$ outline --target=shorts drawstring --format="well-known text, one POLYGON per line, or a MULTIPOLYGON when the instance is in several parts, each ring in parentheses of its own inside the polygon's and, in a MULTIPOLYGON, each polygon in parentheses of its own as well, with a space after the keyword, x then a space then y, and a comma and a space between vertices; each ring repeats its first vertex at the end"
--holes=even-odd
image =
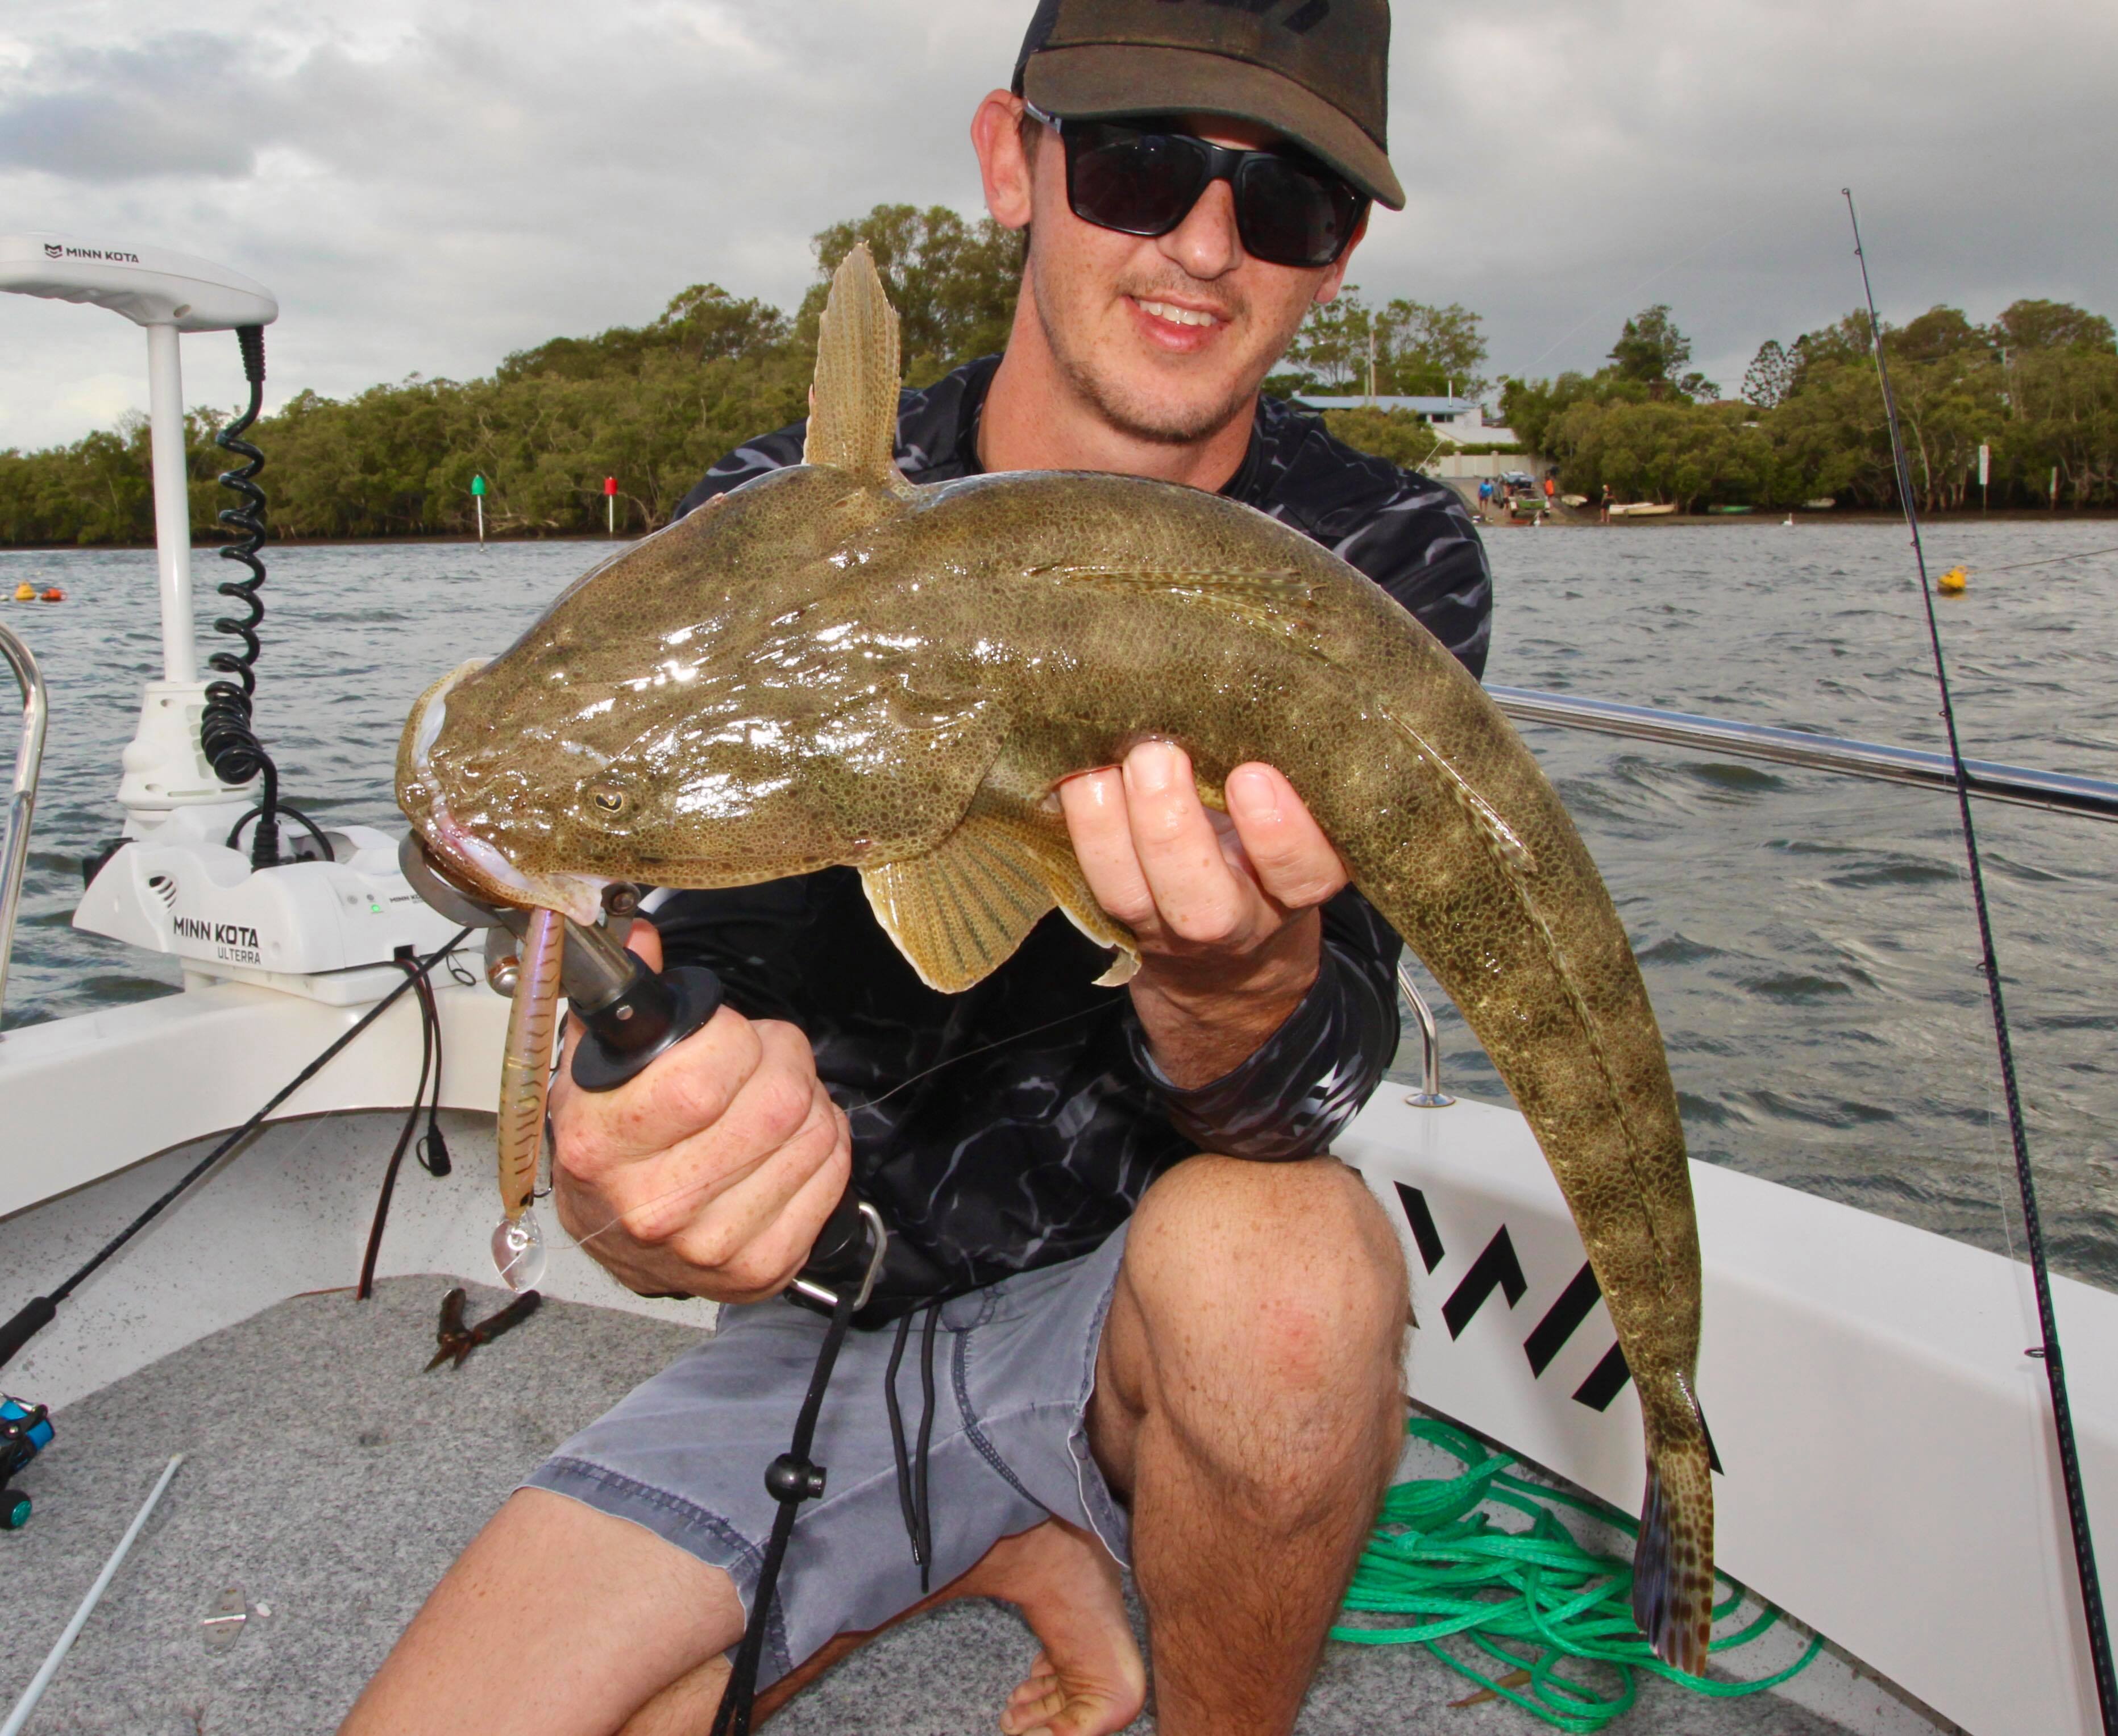
POLYGON ((922 1595, 930 1590, 932 1550, 929 1502, 928 1456, 935 1408, 934 1355, 941 1302, 927 1306, 921 1349, 922 1414, 917 1437, 916 1459, 909 1456, 896 1388, 897 1376, 909 1337, 913 1314, 900 1317, 886 1373, 886 1404, 890 1422, 900 1507, 915 1562, 920 1567, 922 1595))

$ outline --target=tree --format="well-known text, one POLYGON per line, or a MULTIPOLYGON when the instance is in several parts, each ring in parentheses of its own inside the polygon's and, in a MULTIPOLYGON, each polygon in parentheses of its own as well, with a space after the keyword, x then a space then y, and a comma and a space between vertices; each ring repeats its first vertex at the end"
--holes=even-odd
POLYGON ((862 218, 833 225, 813 238, 820 266, 818 280, 807 294, 796 322, 802 341, 812 346, 833 271, 857 243, 866 241, 899 318, 908 386, 927 385, 964 362, 1004 349, 1012 322, 1024 262, 1024 237, 986 217, 972 225, 951 209, 937 206, 922 211, 909 205, 882 205, 862 218))
POLYGON ((1986 334, 1972 326, 1959 309, 1938 304, 1899 328, 1885 330, 1886 353, 1892 362, 1928 363, 1965 355, 1987 356, 1991 347, 1986 334))
POLYGON ((1776 409, 1787 396, 1796 371, 1795 361, 1776 340, 1768 339, 1760 347, 1746 374, 1741 396, 1760 411, 1776 409))
POLYGON ((1989 339, 1995 346, 2019 350, 2072 349, 2111 351, 2115 341, 2111 321, 2066 303, 2037 299, 2017 300, 1996 318, 1989 339))
POLYGON ((1365 391, 1371 335, 1376 330, 1375 317, 1362 299, 1357 285, 1346 285, 1330 302, 1311 306, 1288 350, 1286 360, 1293 365, 1299 387, 1334 392, 1365 391))
MULTIPOLYGON (((549 341, 505 358, 488 377, 461 381, 414 376, 336 401, 301 391, 257 428, 275 535, 342 538, 469 532, 472 475, 486 476, 488 526, 518 536, 589 533, 603 528, 602 478, 618 477, 620 523, 638 531, 664 525, 709 465, 744 439, 804 414, 824 276, 859 238, 875 248, 904 316, 909 376, 915 383, 1004 344, 1020 280, 1021 238, 944 210, 883 205, 816 236, 820 285, 796 316, 706 283, 684 289, 646 323, 549 341)), ((1519 437, 1558 463, 1570 487, 1678 501, 1782 504, 1826 493, 1880 509, 1896 504, 1896 485, 1864 309, 1783 347, 1764 344, 1746 378, 1746 405, 1687 402, 1712 387, 1688 370, 1690 345, 1660 305, 1628 320, 1610 366, 1547 380, 1505 379, 1500 410, 1519 437)), ((1945 304, 1884 334, 1918 498, 1930 508, 1963 506, 1980 442, 1992 446, 1994 505, 2044 505, 2053 471, 2069 507, 2118 507, 2118 357, 2109 320, 2064 303, 2024 299, 1982 327, 1945 304)), ((134 416, 61 448, 0 453, 0 544, 146 543, 154 529, 145 419, 134 416)), ((1352 288, 1306 322, 1293 354, 1298 388, 1364 387, 1372 340, 1379 392, 1478 394, 1486 348, 1475 314, 1400 298, 1372 308, 1352 288)), ((1445 447, 1419 418, 1363 408, 1331 415, 1331 431, 1356 447, 1409 465, 1445 447)), ((217 539, 225 456, 210 443, 223 414, 207 409, 187 416, 188 497, 195 535, 217 539)))
POLYGON ((1356 285, 1347 285, 1332 302, 1312 307, 1288 355, 1298 377, 1289 384, 1298 389, 1366 393, 1371 359, 1377 394, 1478 397, 1491 383, 1478 373, 1488 355, 1480 317, 1457 303, 1439 307, 1405 298, 1394 299, 1380 309, 1370 309, 1356 285))
POLYGON ((1792 373, 1787 396, 1792 396, 1805 390, 1813 375, 1851 365, 1871 366, 1868 317, 1865 309, 1855 309, 1834 325, 1799 336, 1789 351, 1793 362, 1792 373))
POLYGON ((1620 377, 1645 386, 1651 400, 1673 395, 1695 400, 1718 397, 1719 387, 1698 372, 1682 372, 1691 358, 1690 340, 1674 325, 1668 304, 1654 304, 1627 320, 1609 356, 1620 377))
POLYGON ((1502 422, 1533 451, 1550 452, 1547 432, 1561 414, 1577 404, 1644 403, 1649 400, 1650 389, 1644 382, 1622 378, 1615 369, 1606 368, 1592 376, 1571 371, 1562 373, 1556 380, 1533 382, 1511 377, 1504 380, 1500 406, 1502 422))
POLYGON ((1377 319, 1378 348, 1388 382, 1387 390, 1401 395, 1435 396, 1446 393, 1473 400, 1482 395, 1490 382, 1478 373, 1488 357, 1480 316, 1456 303, 1441 307, 1399 297, 1390 302, 1377 319))

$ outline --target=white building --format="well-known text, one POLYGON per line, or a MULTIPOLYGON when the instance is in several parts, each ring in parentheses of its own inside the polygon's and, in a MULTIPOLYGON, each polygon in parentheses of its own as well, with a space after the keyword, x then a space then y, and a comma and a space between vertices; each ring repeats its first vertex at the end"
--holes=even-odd
POLYGON ((1511 430, 1485 422, 1483 407, 1478 401, 1459 397, 1393 395, 1358 396, 1330 396, 1302 394, 1291 400, 1298 406, 1319 411, 1375 409, 1388 413, 1408 413, 1417 415, 1458 444, 1515 444, 1516 437, 1511 430))

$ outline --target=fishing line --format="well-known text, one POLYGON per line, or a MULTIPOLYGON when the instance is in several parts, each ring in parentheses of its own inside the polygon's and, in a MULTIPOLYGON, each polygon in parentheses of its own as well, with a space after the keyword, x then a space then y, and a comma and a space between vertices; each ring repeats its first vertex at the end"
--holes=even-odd
POLYGON ((1524 371, 1524 379, 1590 322, 1627 301, 1651 283, 1713 250, 1733 235, 1752 225, 1753 220, 1746 219, 1726 229, 1693 251, 1660 267, 1618 294, 1595 306, 1529 364, 1524 371))
POLYGON ((2072 1421, 2043 1236, 1982 863, 1970 802, 1968 775, 1962 752, 1905 448, 1887 370, 1881 331, 1851 188, 1843 188, 1870 319, 1870 334, 1891 443, 1897 482, 1914 553, 1954 779, 2005 1100, 2042 1340, 2041 1352, 2051 1401, 2069 1525, 2103 1729, 2106 1736, 2118 1736, 2118 1689, 2072 1421))
POLYGON ((1997 567, 1982 567, 1975 569, 1981 576, 2014 571, 2111 554, 2118 553, 2118 546, 2056 556, 1997 567))

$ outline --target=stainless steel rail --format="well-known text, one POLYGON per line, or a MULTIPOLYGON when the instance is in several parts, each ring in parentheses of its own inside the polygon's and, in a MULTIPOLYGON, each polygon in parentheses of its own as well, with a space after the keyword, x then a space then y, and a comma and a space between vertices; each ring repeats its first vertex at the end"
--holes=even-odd
MULTIPOLYGON (((1954 789, 1954 767, 1945 754, 1534 690, 1493 686, 1486 691, 1517 723, 1547 724, 1712 750, 1719 753, 1943 790, 1954 789)), ((2108 821, 2118 821, 2118 782, 1967 759, 1970 791, 1977 797, 2108 821)))
POLYGON ((4 1011, 5 993, 15 922, 25 869, 30 831, 40 771, 48 710, 48 690, 35 660, 27 646, 7 627, 0 624, 0 658, 9 665, 21 689, 23 701, 22 725, 0 859, 0 1011, 4 1011))
POLYGON ((1440 1090, 1440 1049, 1437 1024, 1404 962, 1399 962, 1396 971, 1397 985, 1421 1030, 1423 1051, 1423 1088, 1408 1095, 1404 1100, 1412 1106, 1427 1108, 1447 1108, 1456 1100, 1440 1090))

